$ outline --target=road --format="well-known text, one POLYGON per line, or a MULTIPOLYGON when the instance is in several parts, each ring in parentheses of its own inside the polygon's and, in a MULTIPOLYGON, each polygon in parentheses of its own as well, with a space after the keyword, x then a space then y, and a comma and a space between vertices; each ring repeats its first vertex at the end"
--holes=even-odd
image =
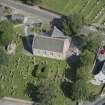
POLYGON ((37 8, 33 8, 30 6, 23 4, 10 0, 0 0, 0 4, 2 4, 9 7, 22 11, 27 14, 29 14, 33 16, 34 17, 36 17, 45 21, 50 21, 54 18, 60 18, 60 16, 56 14, 50 12, 37 8))

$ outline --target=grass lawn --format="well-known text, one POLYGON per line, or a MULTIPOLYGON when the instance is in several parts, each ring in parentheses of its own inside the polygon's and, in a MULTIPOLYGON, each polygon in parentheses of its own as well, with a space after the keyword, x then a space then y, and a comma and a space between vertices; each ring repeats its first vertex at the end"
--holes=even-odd
POLYGON ((63 10, 68 3, 69 0, 42 0, 42 5, 52 10, 57 11, 61 13, 63 12, 63 10))
POLYGON ((9 57, 9 62, 5 65, 1 65, 0 68, 0 82, 1 86, 4 91, 4 94, 7 96, 11 96, 16 97, 29 99, 29 97, 27 96, 25 96, 25 90, 27 86, 27 83, 32 83, 36 85, 38 85, 39 84, 41 79, 40 80, 36 80, 38 79, 34 77, 32 75, 32 70, 33 70, 35 65, 41 63, 46 63, 44 62, 48 63, 49 69, 50 69, 48 74, 48 78, 47 79, 55 80, 55 76, 58 75, 55 73, 59 72, 62 76, 63 71, 64 73, 65 68, 67 65, 66 63, 62 61, 58 61, 45 58, 35 57, 29 57, 22 54, 20 50, 19 54, 17 51, 16 55, 12 56, 9 57))
MULTIPOLYGON (((105 1, 103 0, 98 0, 100 1, 94 0, 42 0, 42 4, 40 4, 47 8, 61 13, 67 15, 73 14, 75 13, 79 13, 84 16, 85 19, 87 23, 90 23, 94 21, 94 20, 97 16, 97 14, 99 14, 98 18, 100 16, 102 16, 100 17, 105 16, 99 12, 103 9, 104 9, 104 7, 105 1)), ((103 22, 105 19, 105 18, 103 18, 103 22)), ((95 21, 97 23, 98 21, 99 20, 95 21)))

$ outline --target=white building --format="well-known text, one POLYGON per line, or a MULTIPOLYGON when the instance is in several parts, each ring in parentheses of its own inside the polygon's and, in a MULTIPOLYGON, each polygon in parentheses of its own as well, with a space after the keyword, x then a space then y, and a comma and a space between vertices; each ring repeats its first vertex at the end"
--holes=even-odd
POLYGON ((105 48, 103 47, 104 48, 100 49, 97 55, 97 57, 95 65, 93 70, 94 80, 92 82, 97 85, 104 84, 105 82, 105 48))

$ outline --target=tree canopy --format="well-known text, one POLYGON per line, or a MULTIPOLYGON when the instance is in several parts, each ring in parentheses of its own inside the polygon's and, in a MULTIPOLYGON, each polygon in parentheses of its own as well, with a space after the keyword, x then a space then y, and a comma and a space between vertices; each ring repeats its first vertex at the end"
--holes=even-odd
POLYGON ((96 51, 100 46, 102 41, 102 37, 101 33, 95 32, 94 33, 90 33, 87 38, 87 44, 86 48, 89 50, 94 51, 92 52, 96 52, 96 51))
POLYGON ((2 21, 0 23, 0 44, 3 46, 5 46, 9 44, 10 42, 11 44, 11 40, 12 42, 15 38, 14 29, 13 25, 10 21, 6 20, 2 21))
POLYGON ((69 16, 65 19, 63 26, 63 30, 66 35, 71 36, 78 35, 78 34, 83 26, 84 24, 84 17, 83 19, 82 15, 78 14, 73 14, 69 16))
POLYGON ((86 65, 94 63, 93 62, 94 57, 95 57, 93 52, 90 52, 89 50, 85 50, 81 53, 80 58, 82 65, 86 65))
POLYGON ((63 94, 63 93, 60 88, 60 86, 52 81, 47 81, 46 83, 42 84, 41 83, 41 87, 40 85, 37 92, 37 98, 38 98, 40 103, 44 105, 65 105, 63 104, 68 105, 71 103, 71 100, 66 98, 63 94))
POLYGON ((53 100, 51 99, 55 97, 55 90, 54 85, 50 86, 50 84, 46 83, 47 84, 43 84, 39 87, 38 91, 39 95, 38 93, 38 98, 42 104, 47 105, 52 105, 53 101, 52 103, 53 100))

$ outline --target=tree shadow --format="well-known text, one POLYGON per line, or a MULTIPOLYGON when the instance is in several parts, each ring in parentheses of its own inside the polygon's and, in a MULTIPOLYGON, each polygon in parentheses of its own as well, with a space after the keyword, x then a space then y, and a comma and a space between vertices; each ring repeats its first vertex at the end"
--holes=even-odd
POLYGON ((77 48, 81 49, 87 45, 87 40, 86 42, 87 38, 87 37, 81 34, 82 35, 76 36, 75 35, 72 39, 72 42, 71 42, 73 46, 77 47, 77 48))
POLYGON ((105 84, 102 85, 104 86, 102 86, 100 91, 99 91, 98 95, 101 95, 105 87, 105 84))
POLYGON ((32 45, 33 39, 33 35, 29 35, 29 36, 22 37, 22 41, 23 43, 24 49, 30 52, 31 54, 32 52, 32 45))
POLYGON ((32 71, 32 76, 35 77, 36 77, 36 73, 39 65, 37 65, 39 64, 35 65, 33 70, 32 71))
POLYGON ((75 68, 68 68, 64 71, 66 72, 64 73, 66 78, 69 80, 74 82, 75 80, 76 82, 76 72, 75 68))
POLYGON ((38 92, 37 94, 38 86, 33 85, 35 84, 29 83, 27 85, 26 91, 25 89, 25 93, 32 99, 32 101, 38 102, 40 100, 37 98, 38 92))
POLYGON ((0 63, 1 65, 5 65, 8 64, 9 60, 9 56, 4 52, 2 48, 0 48, 0 63))
POLYGON ((80 57, 76 58, 77 59, 73 62, 72 63, 70 59, 67 60, 67 61, 70 67, 69 67, 66 69, 65 70, 64 74, 67 79, 73 81, 71 82, 75 82, 78 78, 77 75, 77 71, 81 64, 80 61, 80 57))
POLYGON ((61 16, 61 18, 54 18, 51 24, 52 24, 52 27, 56 26, 60 31, 61 29, 63 33, 63 25, 64 21, 66 18, 66 16, 61 16))
POLYGON ((72 66, 78 63, 76 62, 79 62, 80 58, 80 57, 81 56, 71 55, 73 56, 68 57, 66 61, 67 61, 67 63, 71 66, 72 64, 72 66))
POLYGON ((72 99, 73 101, 72 96, 72 90, 73 86, 72 88, 73 84, 74 83, 75 83, 78 77, 77 76, 77 70, 79 69, 77 69, 80 65, 80 61, 78 57, 78 60, 75 62, 71 63, 69 58, 67 61, 70 67, 65 70, 64 74, 66 79, 65 78, 64 82, 61 83, 61 88, 65 96, 72 99))
POLYGON ((60 87, 62 90, 65 96, 69 98, 72 98, 72 83, 64 81, 65 82, 61 83, 60 87))

